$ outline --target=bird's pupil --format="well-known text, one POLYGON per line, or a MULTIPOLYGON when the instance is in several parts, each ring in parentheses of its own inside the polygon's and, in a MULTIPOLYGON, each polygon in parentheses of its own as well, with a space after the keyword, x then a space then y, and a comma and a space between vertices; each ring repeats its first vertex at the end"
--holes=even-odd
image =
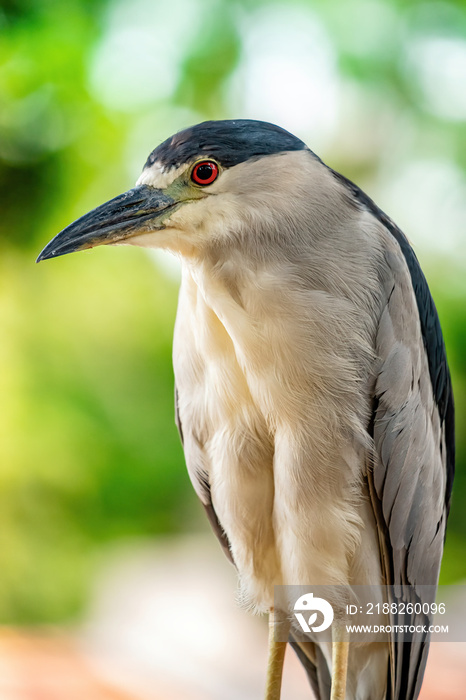
POLYGON ((196 171, 196 175, 199 180, 207 180, 212 176, 213 170, 211 165, 207 164, 203 164, 198 167, 196 171))

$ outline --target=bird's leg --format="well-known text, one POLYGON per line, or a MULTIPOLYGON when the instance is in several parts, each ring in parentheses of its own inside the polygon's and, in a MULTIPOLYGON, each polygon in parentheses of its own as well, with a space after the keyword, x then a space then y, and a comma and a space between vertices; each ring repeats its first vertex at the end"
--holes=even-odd
POLYGON ((265 696, 265 700, 280 700, 282 674, 287 641, 276 641, 279 639, 287 639, 290 624, 285 614, 271 608, 269 615, 269 634, 268 655, 267 676, 265 696))
POLYGON ((330 700, 345 700, 346 694, 346 685, 349 645, 348 637, 343 624, 337 621, 332 630, 332 666, 331 695, 330 700))

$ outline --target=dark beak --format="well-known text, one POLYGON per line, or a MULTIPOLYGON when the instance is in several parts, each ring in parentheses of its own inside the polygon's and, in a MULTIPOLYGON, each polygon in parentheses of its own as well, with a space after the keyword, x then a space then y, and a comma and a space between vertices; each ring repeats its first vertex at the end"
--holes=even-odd
POLYGON ((116 243, 130 237, 146 232, 163 229, 163 222, 180 202, 173 199, 161 190, 145 185, 140 185, 105 203, 86 214, 57 234, 47 245, 37 258, 37 262, 50 258, 101 245, 116 243))

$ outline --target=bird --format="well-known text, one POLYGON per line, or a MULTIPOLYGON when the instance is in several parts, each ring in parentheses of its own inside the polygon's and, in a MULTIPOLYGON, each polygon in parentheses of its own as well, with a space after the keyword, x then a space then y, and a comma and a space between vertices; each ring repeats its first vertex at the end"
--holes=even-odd
MULTIPOLYGON (((174 134, 151 151, 135 187, 87 213, 55 236, 39 255, 38 261, 102 245, 129 245, 166 250, 180 259, 182 272, 173 344, 176 418, 191 482, 225 553, 237 569, 241 602, 253 611, 269 614, 270 631, 265 700, 279 700, 284 655, 288 644, 298 653, 317 700, 415 700, 419 695, 428 654, 429 632, 402 638, 391 629, 382 642, 352 644, 344 629, 346 593, 330 595, 335 617, 330 640, 321 641, 317 634, 300 639, 291 611, 276 606, 275 588, 316 585, 347 591, 354 585, 384 589, 408 590, 408 600, 430 604, 438 582, 454 475, 454 403, 445 345, 436 308, 417 257, 403 232, 359 187, 324 163, 302 140, 275 124, 251 119, 205 121, 174 134)), ((400 621, 398 608, 389 621, 400 621)))

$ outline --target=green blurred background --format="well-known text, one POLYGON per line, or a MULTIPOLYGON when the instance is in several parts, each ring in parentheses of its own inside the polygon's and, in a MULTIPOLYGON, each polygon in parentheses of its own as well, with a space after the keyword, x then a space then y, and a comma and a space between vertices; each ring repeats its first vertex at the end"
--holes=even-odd
POLYGON ((466 3, 361 0, 261 2, 257 0, 22 0, 9 0, 0 4, 0 620, 4 623, 38 623, 77 619, 84 605, 95 562, 103 548, 117 539, 203 529, 204 521, 188 480, 174 423, 171 342, 176 305, 178 271, 171 259, 134 248, 99 249, 35 266, 34 259, 47 240, 78 216, 133 185, 150 150, 174 131, 207 118, 249 117, 275 121, 304 139, 326 162, 358 183, 397 221, 412 241, 429 280, 439 310, 453 375, 457 407, 458 471, 442 578, 444 584, 466 578, 466 499, 464 418, 466 393, 466 249, 466 3))

